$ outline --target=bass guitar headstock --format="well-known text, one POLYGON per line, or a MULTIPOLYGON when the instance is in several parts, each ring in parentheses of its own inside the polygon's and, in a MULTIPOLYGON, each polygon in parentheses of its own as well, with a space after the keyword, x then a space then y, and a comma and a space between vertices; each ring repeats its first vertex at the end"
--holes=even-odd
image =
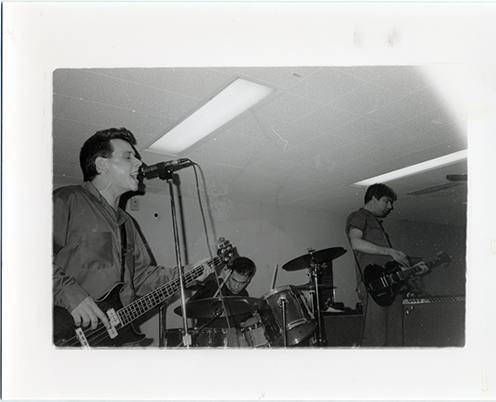
POLYGON ((222 237, 221 236, 218 240, 217 245, 217 254, 220 259, 227 264, 233 263, 232 262, 232 260, 237 256, 237 252, 235 248, 231 245, 229 241, 222 237))
POLYGON ((451 261, 451 256, 446 253, 441 251, 437 253, 437 260, 439 265, 442 265, 447 266, 451 261))

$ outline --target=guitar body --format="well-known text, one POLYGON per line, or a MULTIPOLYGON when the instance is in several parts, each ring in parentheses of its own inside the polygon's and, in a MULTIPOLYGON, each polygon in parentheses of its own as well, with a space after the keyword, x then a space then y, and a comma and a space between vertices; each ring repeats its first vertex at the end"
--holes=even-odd
MULTIPOLYGON (((419 273, 422 273, 422 269, 418 264, 412 267, 402 268, 398 262, 394 261, 390 261, 383 267, 375 264, 371 264, 366 267, 363 274, 363 278, 367 291, 378 305, 386 307, 391 305, 394 301, 397 294, 408 279, 419 273)), ((447 265, 450 261, 450 257, 446 253, 440 252, 437 258, 423 264, 429 269, 441 265, 447 265)))
POLYGON ((364 280, 367 290, 375 302, 379 305, 384 307, 389 306, 393 303, 398 292, 403 285, 403 282, 393 283, 388 286, 383 286, 384 283, 389 283, 388 279, 388 275, 397 274, 401 269, 399 264, 394 261, 390 261, 383 267, 379 265, 373 264, 368 265, 364 272, 364 280))
MULTIPOLYGON (((91 330, 90 327, 83 328, 79 327, 83 332, 86 339, 90 347, 113 347, 132 346, 137 344, 145 338, 145 335, 138 333, 131 324, 123 326, 116 325, 117 335, 115 338, 111 338, 107 330, 99 320, 98 326, 95 330, 91 330)), ((58 306, 54 306, 54 313, 53 324, 54 330, 53 334, 55 347, 80 347, 83 345, 76 334, 77 327, 75 326, 73 317, 66 309, 58 306)), ((118 284, 102 298, 96 301, 99 308, 105 313, 110 309, 117 311, 123 307, 119 297, 122 284, 118 284)))
MULTIPOLYGON (((135 345, 143 340, 145 336, 135 331, 132 322, 180 291, 180 278, 175 278, 124 307, 120 301, 119 294, 123 284, 118 284, 96 303, 101 310, 106 314, 112 327, 110 333, 100 322, 95 330, 79 327, 75 327, 73 317, 66 309, 55 306, 54 311, 53 331, 54 344, 60 347, 64 346, 81 347, 114 347, 135 345)), ((219 238, 218 255, 209 261, 201 263, 197 266, 182 275, 186 287, 192 283, 204 273, 206 267, 212 269, 223 264, 230 262, 234 255, 232 247, 224 238, 219 238)))

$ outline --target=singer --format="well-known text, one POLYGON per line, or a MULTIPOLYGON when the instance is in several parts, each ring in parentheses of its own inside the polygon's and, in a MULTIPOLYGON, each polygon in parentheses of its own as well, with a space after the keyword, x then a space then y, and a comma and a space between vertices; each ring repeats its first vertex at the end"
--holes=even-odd
MULTIPOLYGON (((115 337, 115 323, 102 310, 104 304, 108 304, 117 311, 119 307, 125 306, 177 277, 177 269, 152 265, 149 253, 132 219, 118 204, 123 193, 138 190, 138 174, 142 164, 134 135, 124 127, 99 131, 86 140, 80 151, 80 164, 83 174, 84 184, 56 189, 53 194, 53 293, 54 313, 67 314, 72 322, 68 329, 76 334, 80 344, 69 344, 77 347, 87 343, 91 346, 126 346, 151 344, 150 340, 144 340, 130 327, 120 329, 115 337), (74 325, 80 329, 74 332, 74 325)), ((65 328, 61 327, 54 316, 54 343, 58 346, 67 346, 57 341, 57 334, 64 333, 63 338, 74 339, 74 334, 65 335, 65 328)), ((208 266, 198 280, 202 280, 213 271, 208 266)))

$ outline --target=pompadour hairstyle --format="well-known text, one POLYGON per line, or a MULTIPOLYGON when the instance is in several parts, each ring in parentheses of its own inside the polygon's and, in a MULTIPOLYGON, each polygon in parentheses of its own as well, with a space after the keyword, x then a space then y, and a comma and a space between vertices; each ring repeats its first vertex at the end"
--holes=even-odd
POLYGON ((130 131, 125 128, 109 128, 111 129, 101 130, 97 132, 85 141, 80 151, 79 159, 84 181, 91 181, 99 174, 96 168, 95 162, 97 157, 103 157, 107 158, 111 156, 114 150, 114 149, 110 141, 113 139, 120 139, 129 143, 134 150, 138 159, 142 159, 135 147, 137 143, 135 138, 131 131, 130 131))

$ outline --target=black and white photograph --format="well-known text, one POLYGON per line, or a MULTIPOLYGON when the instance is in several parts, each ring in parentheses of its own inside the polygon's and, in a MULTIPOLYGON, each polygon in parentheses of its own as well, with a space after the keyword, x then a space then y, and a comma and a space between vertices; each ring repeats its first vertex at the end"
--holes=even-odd
POLYGON ((90 298, 114 309, 122 329, 166 301, 187 298, 186 311, 168 306, 163 323, 150 323, 146 342, 156 346, 177 346, 185 343, 181 335, 192 331, 189 346, 212 347, 339 346, 464 346, 464 328, 467 180, 467 144, 464 91, 454 86, 467 80, 457 66, 337 67, 292 67, 55 70, 53 79, 54 261, 55 345, 60 346, 124 346, 137 341, 134 329, 114 338, 108 316, 102 319, 93 304, 83 311, 90 298), (167 268, 179 260, 194 266, 208 256, 205 274, 201 265, 182 280, 167 268), (119 207, 129 210, 128 245, 121 245, 119 207), (124 152, 119 174, 99 165, 118 152, 124 152), (125 247, 134 250, 129 267, 121 264, 125 247), (64 324, 64 312, 73 314, 68 330, 64 324), (217 236, 224 239, 219 246, 220 258, 214 250, 217 236), (109 292, 121 281, 125 288, 109 292), (94 211, 95 197, 103 211, 94 211), (446 94, 438 88, 445 79, 446 94), (170 208, 171 195, 178 199, 170 208), (386 229, 396 234, 388 239, 386 229))
POLYGON ((2 393, 6 399, 153 400, 367 400, 438 399, 491 400, 494 396, 494 317, 489 286, 495 275, 496 235, 493 231, 494 67, 494 7, 488 4, 442 3, 207 3, 11 3, 3 5, 3 150, 2 393))

